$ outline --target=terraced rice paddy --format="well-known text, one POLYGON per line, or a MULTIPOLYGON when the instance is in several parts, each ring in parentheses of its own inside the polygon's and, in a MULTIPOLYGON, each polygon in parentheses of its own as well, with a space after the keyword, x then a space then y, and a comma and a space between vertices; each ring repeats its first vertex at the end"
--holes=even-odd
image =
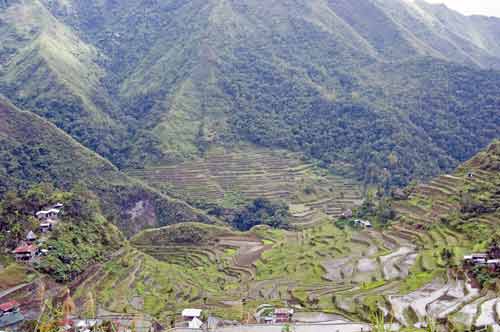
POLYGON ((472 288, 463 274, 448 271, 440 255, 442 248, 450 248, 457 253, 456 261, 460 259, 459 253, 470 249, 468 241, 464 237, 441 226, 422 233, 405 224, 385 230, 339 230, 329 221, 298 232, 290 232, 259 227, 249 232, 241 233, 200 224, 201 229, 207 228, 208 237, 198 244, 189 243, 170 245, 157 242, 146 245, 140 241, 131 240, 135 247, 128 247, 110 262, 95 265, 70 286, 77 307, 84 311, 93 301, 101 312, 123 313, 139 317, 147 316, 167 323, 185 307, 199 307, 221 317, 238 320, 252 313, 259 304, 266 303, 299 305, 304 311, 323 312, 347 321, 365 319, 370 311, 378 309, 393 317, 394 322, 410 326, 429 317, 447 320, 456 326, 480 326, 493 323, 496 330, 500 330, 497 320, 500 303, 495 294, 485 293, 472 288), (439 233, 442 242, 437 246, 434 239, 439 233), (241 299, 246 299, 246 305, 242 304, 241 299))
MULTIPOLYGON (((442 175, 425 184, 418 185, 412 192, 408 200, 399 201, 394 203, 393 206, 402 220, 411 223, 420 224, 439 223, 442 218, 460 210, 460 204, 462 196, 462 192, 470 189, 480 192, 488 192, 484 188, 490 187, 496 185, 490 180, 495 177, 493 172, 487 172, 477 168, 471 168, 465 166, 453 175, 442 175)), ((486 214, 478 218, 481 223, 485 224, 494 225, 499 219, 498 215, 492 214, 486 214)))
POLYGON ((186 162, 178 165, 153 167, 142 170, 131 170, 127 172, 131 176, 142 179, 151 185, 192 202, 200 201, 219 204, 226 207, 233 207, 245 201, 259 197, 285 201, 290 205, 293 215, 291 222, 298 226, 308 226, 320 221, 327 216, 338 217, 345 208, 352 208, 360 204, 362 198, 359 186, 354 182, 347 179, 329 174, 313 165, 303 161, 298 154, 282 151, 244 147, 239 150, 228 151, 221 149, 210 151, 205 158, 186 162))
MULTIPOLYGON (((388 319, 406 326, 412 326, 430 317, 452 325, 459 330, 491 325, 495 331, 500 331, 500 298, 497 294, 472 288, 468 275, 453 266, 459 266, 463 256, 478 244, 468 232, 460 232, 450 224, 459 213, 461 192, 468 188, 483 195, 494 195, 497 188, 491 180, 493 174, 474 168, 463 168, 453 175, 439 177, 428 184, 416 186, 408 199, 397 201, 393 205, 398 215, 398 222, 383 230, 338 229, 327 217, 330 202, 335 206, 355 196, 357 190, 347 193, 348 184, 343 181, 343 198, 330 186, 329 175, 317 176, 316 170, 303 166, 289 155, 278 157, 262 152, 258 158, 253 150, 255 161, 250 160, 241 153, 231 153, 229 166, 222 169, 227 160, 209 159, 202 161, 201 169, 186 164, 179 173, 178 190, 196 191, 195 184, 210 180, 221 195, 210 197, 226 204, 228 193, 251 196, 258 190, 289 200, 297 222, 309 226, 292 231, 276 230, 261 226, 244 233, 217 226, 199 225, 178 225, 144 232, 142 237, 131 239, 132 246, 115 259, 91 271, 75 289, 76 298, 83 307, 91 293, 99 306, 113 312, 146 313, 166 323, 184 307, 199 307, 221 317, 239 320, 252 314, 257 306, 264 303, 293 305, 305 312, 327 313, 348 320, 368 320, 370 312, 377 310, 386 314, 388 319), (269 175, 284 177, 283 183, 264 180, 269 175), (443 248, 452 252, 451 257, 443 257, 443 248), (180 243, 172 234, 180 235, 180 243), (243 178, 252 179, 241 183, 243 178), (493 190, 483 190, 487 186, 493 190)), ((499 220, 498 211, 474 214, 467 220, 456 225, 474 225, 470 232, 498 230, 499 220)), ((176 174, 175 168, 162 168, 150 174, 141 173, 151 184, 176 174)))
POLYGON ((101 267, 76 289, 75 296, 83 306, 90 290, 102 307, 113 312, 146 313, 162 321, 168 321, 170 316, 184 308, 194 306, 204 308, 215 314, 232 319, 241 319, 261 303, 295 303, 305 309, 335 314, 353 320, 364 319, 369 311, 378 308, 387 313, 392 312, 399 323, 410 325, 426 314, 441 318, 445 306, 455 309, 448 313, 453 318, 467 304, 475 302, 477 296, 460 278, 447 276, 444 263, 438 256, 442 247, 466 243, 464 238, 443 228, 438 231, 446 235, 448 240, 437 247, 431 245, 432 237, 422 236, 410 228, 402 226, 384 231, 370 231, 340 230, 329 221, 298 232, 290 232, 260 227, 249 232, 210 233, 212 237, 199 244, 153 245, 136 244, 136 248, 129 248, 123 255, 101 267), (244 307, 241 302, 243 298, 248 301, 244 307))

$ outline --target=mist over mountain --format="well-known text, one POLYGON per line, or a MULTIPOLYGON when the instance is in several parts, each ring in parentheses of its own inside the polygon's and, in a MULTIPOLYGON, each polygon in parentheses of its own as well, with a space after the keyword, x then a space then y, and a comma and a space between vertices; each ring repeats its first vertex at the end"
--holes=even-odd
POLYGON ((242 141, 299 151, 318 159, 339 172, 351 174, 368 182, 387 181, 394 184, 405 184, 412 178, 423 178, 454 167, 486 145, 500 133, 499 101, 500 97, 500 19, 461 15, 442 6, 419 1, 393 0, 283 0, 269 1, 212 0, 206 1, 148 0, 104 1, 94 2, 75 0, 4 0, 0 6, 0 91, 14 103, 51 121, 87 147, 97 152, 121 168, 133 168, 171 163, 201 155, 211 146, 236 144, 242 141))

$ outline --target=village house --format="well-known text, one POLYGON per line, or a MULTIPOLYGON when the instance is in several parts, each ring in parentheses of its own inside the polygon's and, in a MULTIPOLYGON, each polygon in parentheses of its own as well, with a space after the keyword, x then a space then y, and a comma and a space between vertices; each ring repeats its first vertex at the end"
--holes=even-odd
POLYGON ((464 263, 466 264, 473 265, 486 264, 486 263, 488 259, 488 254, 486 253, 472 253, 474 254, 464 256, 464 263))
POLYGON ((493 242, 487 251, 483 253, 474 253, 463 257, 464 265, 469 266, 487 266, 491 271, 495 272, 500 270, 500 248, 495 241, 493 242))
POLYGON ((32 243, 36 241, 37 240, 37 236, 36 235, 33 231, 29 231, 26 237, 26 241, 29 243, 32 243))
POLYGON ((51 209, 38 211, 35 215, 40 220, 52 220, 58 217, 59 214, 61 210, 60 209, 52 208, 51 209))
POLYGON ((371 222, 365 220, 357 219, 355 220, 354 221, 354 225, 357 226, 364 228, 371 228, 373 227, 371 223, 371 222))
POLYGON ((187 322, 188 328, 191 329, 199 329, 202 327, 203 323, 201 320, 202 310, 200 309, 185 309, 182 311, 182 315, 184 322, 187 322))
POLYGON ((43 222, 41 223, 39 228, 41 233, 45 233, 49 232, 53 230, 53 223, 49 222, 43 222))
POLYGON ((274 322, 277 323, 287 323, 291 321, 294 313, 294 310, 289 308, 276 308, 274 312, 274 322))
POLYGON ((38 247, 36 245, 32 244, 23 244, 19 246, 13 251, 13 252, 17 261, 20 261, 29 262, 34 258, 35 258, 38 251, 38 247))
POLYGON ((6 327, 15 324, 24 320, 24 317, 20 311, 19 307, 20 307, 19 303, 15 301, 11 301, 4 303, 0 304, 0 328, 6 327))
POLYGON ((62 202, 57 204, 53 205, 50 209, 38 211, 35 216, 40 220, 40 224, 39 229, 41 233, 46 233, 52 231, 58 220, 58 217, 60 213, 63 206, 62 202))

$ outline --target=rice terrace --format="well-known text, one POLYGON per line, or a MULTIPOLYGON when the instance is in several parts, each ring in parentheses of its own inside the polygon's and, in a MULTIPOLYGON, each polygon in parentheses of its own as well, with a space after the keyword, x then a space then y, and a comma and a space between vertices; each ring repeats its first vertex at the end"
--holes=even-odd
POLYGON ((330 174, 316 165, 303 161, 299 154, 276 150, 272 150, 247 146, 236 148, 214 148, 203 157, 179 165, 150 167, 142 170, 129 170, 127 174, 142 180, 159 189, 195 203, 217 203, 229 208, 240 205, 249 199, 262 198, 286 201, 290 206, 293 223, 297 226, 307 226, 327 217, 339 217, 344 210, 353 208, 362 203, 361 188, 356 182, 343 177, 330 174))
POLYGON ((493 0, 0 0, 0 332, 500 332, 500 9, 493 0))
MULTIPOLYGON (((96 264, 68 285, 77 309, 75 316, 84 315, 91 302, 98 308, 98 316, 114 315, 118 317, 170 324, 182 308, 198 307, 227 322, 256 323, 258 308, 264 304, 293 307, 306 325, 324 316, 325 324, 347 324, 370 320, 370 314, 377 311, 393 317, 391 321, 405 327, 420 324, 430 317, 459 327, 492 325, 495 329, 500 328, 496 318, 500 303, 494 292, 478 289, 474 276, 460 268, 463 256, 478 247, 470 236, 459 231, 453 221, 442 223, 443 218, 450 218, 459 207, 459 191, 463 188, 491 187, 491 180, 498 182, 498 172, 492 172, 483 166, 499 148, 491 146, 488 157, 479 156, 465 164, 452 175, 441 176, 430 182, 413 188, 407 197, 393 202, 399 222, 384 228, 365 228, 338 222, 344 218, 332 218, 323 209, 321 217, 305 225, 294 222, 289 230, 274 229, 263 225, 244 232, 217 225, 186 223, 143 231, 130 239, 129 244, 114 254, 108 262, 96 264)), ((21 289, 13 281, 9 294, 31 308, 41 303, 45 289, 56 292, 60 289, 41 276, 32 275, 29 279, 20 279, 21 289)), ((469 221, 491 226, 498 217, 497 212, 484 214, 469 221)), ((235 173, 232 169, 226 169, 225 175, 235 173)), ((0 276, 6 278, 7 269, 0 276)))

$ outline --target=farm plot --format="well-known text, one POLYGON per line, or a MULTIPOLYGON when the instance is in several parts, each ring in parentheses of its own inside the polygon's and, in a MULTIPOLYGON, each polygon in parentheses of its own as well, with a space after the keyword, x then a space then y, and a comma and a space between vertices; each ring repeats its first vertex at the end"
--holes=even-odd
MULTIPOLYGON (((498 172, 493 169, 484 169, 481 164, 481 158, 479 157, 463 164, 453 175, 443 175, 439 176, 427 183, 417 185, 412 191, 408 199, 395 202, 393 206, 397 214, 401 220, 409 223, 425 225, 434 224, 439 224, 442 219, 459 212, 461 207, 460 203, 464 192, 467 192, 470 197, 478 201, 485 200, 494 200, 493 196, 495 189, 500 183, 500 177, 498 172)), ((498 216, 492 218, 485 214, 477 217, 476 221, 488 225, 495 225, 498 221, 498 216)))
POLYGON ((479 309, 479 313, 473 325, 478 328, 486 326, 492 326, 496 332, 497 331, 500 330, 500 323, 498 320, 497 309, 499 304, 500 298, 493 298, 482 303, 479 309))
MULTIPOLYGON (((135 249, 129 248, 125 254, 102 266, 97 273, 98 277, 90 277, 88 282, 83 283, 76 289, 74 298, 79 308, 85 308, 89 300, 89 296, 93 296, 99 307, 113 312, 140 313, 146 313, 163 320, 168 315, 176 312, 184 306, 189 306, 195 304, 201 306, 212 303, 212 305, 219 306, 217 300, 222 294, 234 300, 240 297, 238 279, 240 274, 236 272, 232 277, 230 272, 219 268, 211 259, 209 254, 203 259, 198 252, 192 256, 198 259, 187 260, 185 264, 179 264, 176 260, 169 262, 158 260, 135 249)), ((178 256, 184 255, 185 251, 178 256)))
MULTIPOLYGON (((257 196, 289 202, 294 232, 260 227, 245 233, 219 229, 202 234, 198 243, 179 243, 167 236, 165 242, 153 244, 155 236, 149 236, 129 255, 130 265, 118 262, 102 268, 104 272, 85 285, 96 288, 99 302, 117 309, 128 302, 127 310, 142 310, 155 316, 176 310, 172 306, 200 306, 229 319, 240 319, 244 310, 250 311, 261 303, 296 304, 308 311, 334 313, 354 320, 367 319, 371 311, 380 310, 390 319, 409 327, 429 316, 445 321, 457 327, 492 325, 497 329, 500 306, 495 295, 480 293, 471 287, 464 275, 449 267, 458 265, 466 252, 471 252, 473 245, 466 232, 457 231, 449 217, 460 211, 461 193, 470 188, 472 193, 491 192, 480 188, 494 187, 490 172, 474 169, 472 176, 469 165, 452 176, 441 176, 426 184, 415 186, 407 199, 394 201, 392 206, 401 222, 382 230, 359 231, 338 229, 330 220, 346 208, 358 205, 360 196, 357 185, 344 179, 327 174, 294 154, 247 147, 230 151, 217 150, 209 151, 205 158, 174 166, 164 166, 129 172, 162 190, 184 196, 192 201, 201 200, 218 203, 226 207, 235 207, 257 196), (110 287, 114 289, 108 294, 102 289, 110 287), (125 295, 113 295, 115 289, 125 295), (244 297, 247 301, 244 309, 241 302, 244 297)), ((483 226, 482 231, 498 227, 498 212, 475 215, 468 221, 483 226)), ((192 225, 176 235, 192 234, 192 225)), ((179 236, 185 240, 191 236, 179 236)))
POLYGON ((213 149, 204 158, 185 162, 178 165, 152 167, 139 170, 131 170, 127 172, 130 176, 142 179, 154 187, 192 202, 217 203, 226 207, 235 207, 249 200, 259 197, 285 201, 293 208, 291 222, 299 227, 307 227, 320 222, 329 217, 338 217, 345 208, 352 208, 362 203, 361 188, 354 182, 347 179, 329 174, 324 170, 303 161, 298 154, 282 151, 270 150, 246 146, 233 150, 213 149))
MULTIPOLYGON (((113 261, 103 265, 97 273, 91 273, 77 293, 78 302, 83 308, 90 288, 100 306, 114 312, 144 312, 159 319, 166 319, 180 308, 190 306, 202 307, 227 319, 241 319, 242 311, 241 299, 247 299, 245 310, 249 311, 263 303, 296 303, 307 310, 340 314, 351 319, 367 319, 368 312, 378 309, 393 316, 400 324, 410 326, 426 314, 440 317, 444 313, 443 306, 453 307, 451 315, 475 300, 476 294, 460 279, 446 278, 439 256, 441 247, 430 248, 429 244, 437 235, 442 240, 448 237, 456 239, 448 241, 458 245, 461 239, 444 228, 440 228, 419 232, 402 225, 382 231, 339 229, 331 222, 323 222, 299 231, 288 231, 259 226, 248 232, 238 232, 218 226, 202 225, 178 225, 147 231, 130 241, 136 246, 113 261), (190 243, 178 242, 196 240, 190 243)), ((484 311, 497 307, 486 305, 484 311)))
POLYGON ((403 278, 407 276, 411 267, 416 262, 417 254, 414 247, 400 247, 398 250, 388 255, 382 256, 380 258, 381 264, 383 268, 383 275, 386 280, 394 279, 399 277, 403 278))

